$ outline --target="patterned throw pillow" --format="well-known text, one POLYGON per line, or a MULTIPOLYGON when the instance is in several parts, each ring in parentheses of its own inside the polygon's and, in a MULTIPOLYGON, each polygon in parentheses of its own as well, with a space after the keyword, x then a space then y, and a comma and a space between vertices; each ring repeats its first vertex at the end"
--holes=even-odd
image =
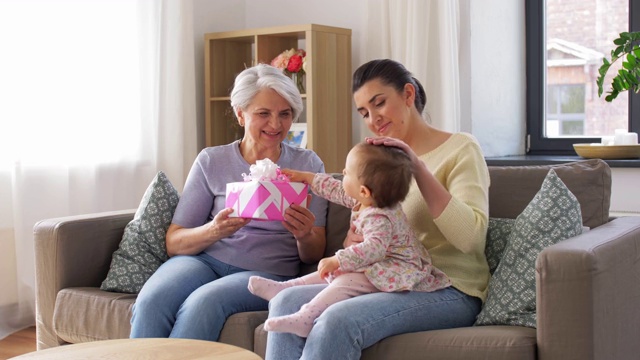
POLYGON ((582 233, 582 220, 579 202, 553 170, 549 170, 540 190, 521 214, 517 217, 502 258, 490 281, 487 299, 474 325, 511 325, 536 327, 536 298, 535 263, 538 255, 544 248, 582 233))
POLYGON ((125 293, 138 293, 147 280, 168 257, 166 251, 165 235, 170 224, 179 199, 179 194, 163 172, 159 172, 148 187, 132 221, 127 224, 118 250, 114 252, 108 275, 101 285, 101 290, 125 293))
POLYGON ((515 219, 501 218, 490 218, 489 221, 485 250, 485 254, 490 270, 490 274, 494 273, 502 257, 512 230, 515 223, 515 219))

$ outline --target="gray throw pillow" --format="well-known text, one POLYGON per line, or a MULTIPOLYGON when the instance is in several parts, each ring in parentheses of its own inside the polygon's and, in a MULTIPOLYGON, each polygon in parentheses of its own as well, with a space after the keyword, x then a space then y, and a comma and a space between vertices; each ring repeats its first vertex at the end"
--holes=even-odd
POLYGON ((489 222, 485 249, 485 253, 491 274, 494 273, 502 257, 508 241, 508 239, 511 233, 516 220, 515 219, 501 218, 490 218, 489 222))
POLYGON ((525 209, 517 218, 502 257, 489 283, 488 295, 483 308, 477 318, 475 325, 511 325, 536 327, 536 298, 535 263, 538 255, 544 248, 582 233, 582 220, 579 202, 554 171, 550 169, 540 190, 525 209))
POLYGON ((179 194, 163 172, 159 172, 146 190, 141 202, 132 221, 125 228, 124 233, 118 249, 114 252, 108 275, 101 285, 101 290, 125 293, 138 293, 144 284, 160 265, 168 259, 165 240, 166 232, 170 224, 179 199, 179 194))

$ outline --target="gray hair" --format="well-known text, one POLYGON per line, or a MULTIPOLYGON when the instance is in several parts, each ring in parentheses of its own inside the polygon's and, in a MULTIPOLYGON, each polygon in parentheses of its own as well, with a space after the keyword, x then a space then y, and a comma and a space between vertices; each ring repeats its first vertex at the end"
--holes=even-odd
POLYGON ((265 64, 258 64, 258 65, 245 69, 236 77, 230 99, 235 115, 239 110, 243 110, 248 107, 255 96, 261 90, 267 88, 273 89, 289 103, 293 112, 293 122, 297 121, 303 109, 303 102, 299 91, 293 81, 288 77, 278 68, 265 64))

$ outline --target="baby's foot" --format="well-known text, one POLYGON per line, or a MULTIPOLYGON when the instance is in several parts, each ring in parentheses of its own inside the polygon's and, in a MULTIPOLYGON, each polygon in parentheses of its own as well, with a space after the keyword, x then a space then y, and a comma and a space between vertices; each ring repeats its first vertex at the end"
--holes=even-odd
POLYGON ((306 339, 309 334, 313 326, 313 322, 315 318, 309 315, 298 312, 290 315, 271 318, 267 319, 264 325, 264 329, 268 331, 292 333, 306 339))
POLYGON ((286 282, 280 282, 258 276, 251 276, 248 284, 248 288, 251 293, 269 301, 274 297, 282 290, 286 288, 293 286, 286 282))

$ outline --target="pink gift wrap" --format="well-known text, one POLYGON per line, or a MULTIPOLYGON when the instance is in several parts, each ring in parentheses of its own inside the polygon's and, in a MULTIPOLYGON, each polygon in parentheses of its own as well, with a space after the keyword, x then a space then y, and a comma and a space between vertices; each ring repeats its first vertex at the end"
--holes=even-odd
POLYGON ((265 220, 281 221, 284 220, 284 211, 292 204, 297 204, 307 208, 308 185, 303 183, 282 181, 257 181, 227 183, 226 187, 226 197, 225 206, 235 210, 229 217, 238 217, 265 220))

